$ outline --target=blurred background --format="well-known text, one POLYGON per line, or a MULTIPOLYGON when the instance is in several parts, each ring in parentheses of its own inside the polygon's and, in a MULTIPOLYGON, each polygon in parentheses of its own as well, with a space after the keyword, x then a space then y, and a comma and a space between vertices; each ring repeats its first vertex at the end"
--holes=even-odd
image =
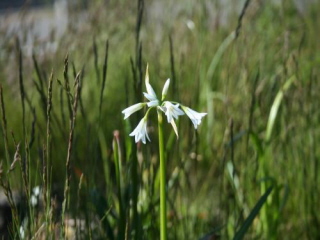
POLYGON ((179 140, 168 123, 165 128, 168 204, 168 239, 320 239, 319 196, 319 152, 317 145, 320 139, 319 85, 320 63, 319 19, 320 2, 315 0, 243 0, 239 1, 225 0, 152 0, 148 1, 78 0, 0 0, 0 85, 1 89, 0 176, 2 190, 0 197, 0 235, 7 238, 59 237, 64 225, 72 229, 69 239, 158 239, 159 192, 157 123, 155 113, 148 118, 148 131, 152 142, 135 144, 129 135, 143 116, 143 110, 124 121, 122 110, 135 103, 143 101, 145 68, 149 64, 150 82, 159 96, 166 79, 172 78, 167 99, 179 102, 200 112, 208 112, 197 132, 186 115, 178 120, 179 140), (44 190, 36 205, 31 204, 33 189, 38 186, 44 190), (66 212, 63 212, 62 202, 66 197, 66 179, 70 179, 66 212), (9 189, 18 196, 10 203, 9 189), (52 229, 41 227, 45 223, 54 225, 52 229), (15 205, 19 214, 11 213, 15 205), (73 118, 76 126, 72 130, 73 118))

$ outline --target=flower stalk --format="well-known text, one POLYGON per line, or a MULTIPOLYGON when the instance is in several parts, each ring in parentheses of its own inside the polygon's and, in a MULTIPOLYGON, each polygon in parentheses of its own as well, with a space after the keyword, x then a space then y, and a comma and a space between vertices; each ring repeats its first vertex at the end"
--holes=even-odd
POLYGON ((162 240, 166 240, 167 238, 167 225, 166 204, 166 162, 164 156, 164 148, 163 127, 163 119, 162 112, 158 109, 157 114, 158 112, 158 124, 159 146, 160 166, 160 239, 162 240))
POLYGON ((132 114, 140 110, 145 107, 149 107, 144 117, 142 118, 137 126, 129 135, 135 138, 137 144, 140 140, 144 144, 151 140, 148 134, 147 122, 149 113, 151 109, 157 109, 158 118, 159 146, 160 170, 160 240, 167 240, 167 226, 166 203, 166 162, 164 148, 163 125, 163 112, 166 116, 167 122, 171 124, 178 139, 178 130, 174 120, 178 120, 179 116, 186 115, 189 117, 193 124, 195 129, 200 125, 203 117, 207 115, 207 113, 200 113, 195 111, 188 107, 184 106, 179 103, 165 100, 170 83, 170 79, 167 79, 164 85, 162 92, 161 101, 157 96, 149 81, 148 66, 147 66, 145 82, 147 92, 143 93, 148 102, 137 103, 123 110, 124 118, 125 120, 132 114))

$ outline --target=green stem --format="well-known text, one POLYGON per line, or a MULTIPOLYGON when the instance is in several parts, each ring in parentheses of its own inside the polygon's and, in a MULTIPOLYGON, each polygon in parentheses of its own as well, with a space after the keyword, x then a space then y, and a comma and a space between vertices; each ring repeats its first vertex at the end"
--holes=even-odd
POLYGON ((121 162, 119 148, 119 133, 115 131, 114 134, 113 147, 114 155, 114 159, 116 171, 116 180, 118 189, 119 209, 119 216, 120 214, 119 221, 119 232, 118 239, 124 239, 125 237, 125 231, 126 223, 124 207, 123 203, 122 190, 121 185, 122 187, 121 172, 121 162))
POLYGON ((166 207, 166 170, 164 154, 164 150, 163 131, 163 122, 162 113, 159 109, 158 112, 158 121, 159 141, 159 145, 160 165, 160 239, 162 240, 166 240, 167 238, 167 228, 166 207))

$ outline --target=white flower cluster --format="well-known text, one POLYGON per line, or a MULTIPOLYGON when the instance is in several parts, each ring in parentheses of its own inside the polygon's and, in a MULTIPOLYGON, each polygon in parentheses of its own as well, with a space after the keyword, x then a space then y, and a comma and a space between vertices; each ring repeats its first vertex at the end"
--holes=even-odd
POLYGON ((141 109, 146 105, 150 108, 134 130, 130 135, 135 137, 135 142, 139 142, 141 140, 146 145, 146 138, 150 141, 147 131, 147 117, 150 109, 155 107, 159 109, 164 112, 167 117, 168 123, 171 123, 176 134, 178 136, 177 128, 174 119, 178 119, 179 116, 186 114, 191 120, 196 130, 201 123, 202 118, 208 113, 200 113, 193 110, 188 107, 182 105, 171 101, 164 101, 167 94, 170 83, 170 79, 167 79, 162 91, 162 96, 161 101, 157 98, 156 94, 153 89, 149 82, 148 65, 147 67, 145 81, 147 93, 143 93, 145 97, 149 100, 149 102, 139 103, 133 105, 123 110, 122 112, 125 116, 124 115, 124 119, 128 118, 132 114, 141 109))

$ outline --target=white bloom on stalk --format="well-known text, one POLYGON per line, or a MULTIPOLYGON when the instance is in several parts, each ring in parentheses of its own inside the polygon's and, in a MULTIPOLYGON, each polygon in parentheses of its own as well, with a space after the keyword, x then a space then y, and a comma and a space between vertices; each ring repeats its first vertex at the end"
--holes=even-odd
POLYGON ((156 95, 150 83, 146 83, 146 85, 147 93, 144 93, 144 95, 149 101, 153 101, 158 100, 156 95))
POLYGON ((173 119, 173 118, 178 119, 179 115, 184 115, 184 112, 180 109, 179 108, 179 104, 175 104, 175 105, 168 101, 166 101, 163 103, 163 107, 161 107, 161 109, 165 114, 167 117, 168 123, 171 123, 173 119))
POLYGON ((147 118, 145 117, 141 119, 141 120, 137 126, 132 133, 129 134, 129 136, 133 136, 135 137, 135 141, 136 143, 140 141, 141 140, 145 145, 146 143, 146 138, 150 141, 151 141, 148 135, 147 130, 147 118))
POLYGON ((178 103, 173 102, 169 101, 164 101, 166 97, 170 83, 170 78, 165 83, 162 91, 162 95, 161 102, 158 98, 154 90, 149 82, 148 66, 147 66, 145 79, 146 89, 148 91, 143 93, 148 102, 140 103, 135 104, 123 110, 122 112, 125 116, 124 115, 124 119, 126 119, 132 114, 141 109, 146 105, 150 108, 149 109, 146 114, 141 120, 135 129, 129 135, 135 137, 135 143, 139 142, 141 140, 146 145, 146 139, 150 140, 147 131, 147 117, 150 109, 156 107, 165 113, 167 117, 167 121, 171 124, 178 138, 177 127, 174 120, 179 118, 179 116, 186 114, 191 120, 196 130, 198 125, 200 125, 202 118, 208 113, 199 113, 193 110, 178 103), (180 106, 182 109, 181 111, 180 106))
POLYGON ((154 100, 147 103, 148 108, 149 107, 154 107, 159 106, 159 101, 158 100, 154 100))
POLYGON ((196 130, 197 128, 197 126, 201 124, 201 121, 203 117, 207 115, 207 113, 200 113, 193 110, 188 107, 182 106, 181 106, 183 110, 186 114, 191 120, 196 130))
POLYGON ((159 101, 154 90, 153 89, 150 83, 149 82, 149 78, 148 67, 147 65, 145 81, 147 93, 143 93, 145 97, 150 101, 147 103, 148 107, 152 107, 157 106, 159 105, 159 101))
POLYGON ((146 104, 147 103, 138 103, 136 104, 135 104, 123 110, 122 113, 125 114, 124 119, 128 118, 129 116, 137 111, 138 111, 143 108, 146 104))

